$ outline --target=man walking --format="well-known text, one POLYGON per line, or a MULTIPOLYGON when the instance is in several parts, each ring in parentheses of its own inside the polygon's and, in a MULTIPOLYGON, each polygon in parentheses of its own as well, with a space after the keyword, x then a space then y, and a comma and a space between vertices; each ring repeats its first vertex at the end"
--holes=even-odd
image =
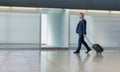
POLYGON ((84 40, 84 38, 86 35, 86 24, 87 24, 85 19, 84 18, 84 14, 82 13, 80 13, 79 16, 81 20, 79 22, 76 29, 76 33, 79 35, 78 46, 78 47, 74 53, 79 53, 81 48, 82 43, 86 48, 88 50, 84 53, 90 53, 88 52, 92 50, 90 48, 84 40))

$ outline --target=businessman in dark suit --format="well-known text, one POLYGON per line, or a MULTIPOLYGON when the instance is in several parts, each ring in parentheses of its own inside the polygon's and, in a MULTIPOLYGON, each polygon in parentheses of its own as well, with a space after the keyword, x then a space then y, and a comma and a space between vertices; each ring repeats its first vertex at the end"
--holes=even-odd
POLYGON ((79 16, 81 20, 79 22, 76 29, 76 33, 79 35, 78 46, 78 47, 74 53, 79 53, 81 48, 82 43, 86 48, 87 49, 86 53, 90 53, 88 52, 92 50, 90 48, 84 40, 84 38, 86 35, 86 20, 84 18, 84 14, 82 13, 80 13, 79 16))

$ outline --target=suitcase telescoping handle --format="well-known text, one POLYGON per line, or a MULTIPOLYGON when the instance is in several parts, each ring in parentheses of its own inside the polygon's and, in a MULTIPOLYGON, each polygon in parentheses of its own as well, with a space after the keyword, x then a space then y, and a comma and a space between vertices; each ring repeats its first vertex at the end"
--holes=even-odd
POLYGON ((94 43, 91 42, 87 36, 85 36, 85 38, 91 45, 91 47, 94 43))

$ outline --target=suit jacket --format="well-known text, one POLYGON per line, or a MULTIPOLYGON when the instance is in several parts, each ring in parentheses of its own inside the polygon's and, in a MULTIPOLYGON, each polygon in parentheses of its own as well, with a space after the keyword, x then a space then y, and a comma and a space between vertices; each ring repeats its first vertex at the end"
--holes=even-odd
POLYGON ((80 36, 81 35, 85 34, 86 36, 86 21, 87 20, 83 19, 80 21, 79 22, 76 29, 76 34, 77 32, 80 36))

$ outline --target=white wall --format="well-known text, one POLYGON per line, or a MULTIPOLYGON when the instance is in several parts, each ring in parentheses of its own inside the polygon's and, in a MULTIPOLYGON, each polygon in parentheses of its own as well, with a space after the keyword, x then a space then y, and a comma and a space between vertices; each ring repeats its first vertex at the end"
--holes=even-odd
POLYGON ((5 13, 0 12, 0 43, 39 43, 39 35, 40 31, 39 33, 40 28, 39 30, 40 26, 40 14, 24 13, 15 13, 9 12, 11 13, 7 13, 3 12, 5 13))

